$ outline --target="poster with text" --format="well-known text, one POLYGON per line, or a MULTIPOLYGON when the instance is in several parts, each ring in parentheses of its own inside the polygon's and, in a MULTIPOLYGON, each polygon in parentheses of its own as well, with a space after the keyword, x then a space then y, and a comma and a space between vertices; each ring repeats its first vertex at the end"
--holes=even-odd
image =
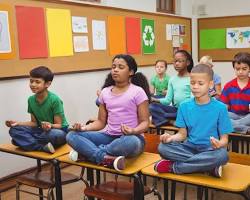
POLYGON ((75 36, 73 37, 74 45, 74 51, 77 52, 85 52, 89 51, 88 38, 87 36, 75 36))
POLYGON ((105 21, 97 20, 92 20, 92 35, 93 49, 96 50, 106 50, 106 28, 105 21))
POLYGON ((72 29, 74 33, 88 33, 87 24, 87 18, 85 17, 72 16, 72 29))
POLYGON ((0 53, 10 53, 11 51, 11 46, 10 33, 9 29, 8 12, 6 11, 0 11, 0 53))

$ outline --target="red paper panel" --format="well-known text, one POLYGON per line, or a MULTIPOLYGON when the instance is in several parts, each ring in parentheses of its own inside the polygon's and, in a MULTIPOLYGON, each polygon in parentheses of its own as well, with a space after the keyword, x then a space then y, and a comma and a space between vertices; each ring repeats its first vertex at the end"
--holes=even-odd
POLYGON ((127 17, 126 20, 126 27, 127 51, 128 54, 140 54, 141 52, 141 39, 140 24, 140 20, 139 18, 135 18, 127 17))
POLYGON ((32 7, 16 6, 16 13, 17 27, 19 46, 19 55, 21 59, 28 58, 41 58, 48 57, 47 39, 46 37, 45 26, 44 9, 42 8, 36 7, 32 7))

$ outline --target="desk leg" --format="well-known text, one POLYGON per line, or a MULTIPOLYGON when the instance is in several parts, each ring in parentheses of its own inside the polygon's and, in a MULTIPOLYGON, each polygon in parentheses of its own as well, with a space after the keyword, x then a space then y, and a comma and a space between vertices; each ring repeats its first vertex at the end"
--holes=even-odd
MULTIPOLYGON (((41 160, 37 159, 37 171, 40 172, 41 172, 42 168, 41 170, 41 160)), ((42 200, 43 200, 43 191, 40 187, 39 189, 39 195, 40 195, 39 199, 42 200)))
POLYGON ((164 196, 164 200, 168 200, 169 193, 168 190, 169 186, 168 188, 168 180, 164 179, 163 180, 163 185, 164 189, 163 187, 164 196))
POLYGON ((92 186, 94 185, 94 174, 93 169, 87 168, 87 179, 89 182, 91 187, 92 186))
POLYGON ((56 195, 56 200, 61 200, 63 199, 62 194, 62 189, 61 178, 60 163, 58 160, 53 160, 53 163, 55 171, 55 179, 56 195))
POLYGON ((172 181, 171 188, 171 200, 175 200, 176 186, 176 181, 172 181))
POLYGON ((135 174, 133 175, 134 179, 134 200, 144 200, 144 186, 141 180, 141 179, 138 174, 135 174))

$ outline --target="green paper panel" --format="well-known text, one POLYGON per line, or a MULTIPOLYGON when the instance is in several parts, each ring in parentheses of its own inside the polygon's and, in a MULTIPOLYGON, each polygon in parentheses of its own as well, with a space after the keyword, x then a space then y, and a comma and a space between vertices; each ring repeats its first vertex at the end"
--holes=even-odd
POLYGON ((226 29, 205 29, 200 31, 200 49, 225 49, 226 47, 226 29))

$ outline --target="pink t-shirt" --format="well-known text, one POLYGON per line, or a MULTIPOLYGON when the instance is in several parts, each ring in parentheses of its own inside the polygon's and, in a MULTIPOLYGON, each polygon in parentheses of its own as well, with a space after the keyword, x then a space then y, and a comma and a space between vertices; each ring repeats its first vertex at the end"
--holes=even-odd
POLYGON ((148 100, 148 98, 144 90, 140 87, 133 84, 130 84, 130 85, 127 90, 123 93, 119 94, 115 94, 111 91, 114 86, 110 86, 105 88, 101 91, 100 98, 99 96, 100 103, 105 105, 108 114, 107 125, 107 129, 106 133, 110 135, 122 135, 121 129, 121 125, 123 124, 129 126, 129 127, 134 128, 138 125, 138 111, 137 109, 138 105, 147 100, 148 100))

